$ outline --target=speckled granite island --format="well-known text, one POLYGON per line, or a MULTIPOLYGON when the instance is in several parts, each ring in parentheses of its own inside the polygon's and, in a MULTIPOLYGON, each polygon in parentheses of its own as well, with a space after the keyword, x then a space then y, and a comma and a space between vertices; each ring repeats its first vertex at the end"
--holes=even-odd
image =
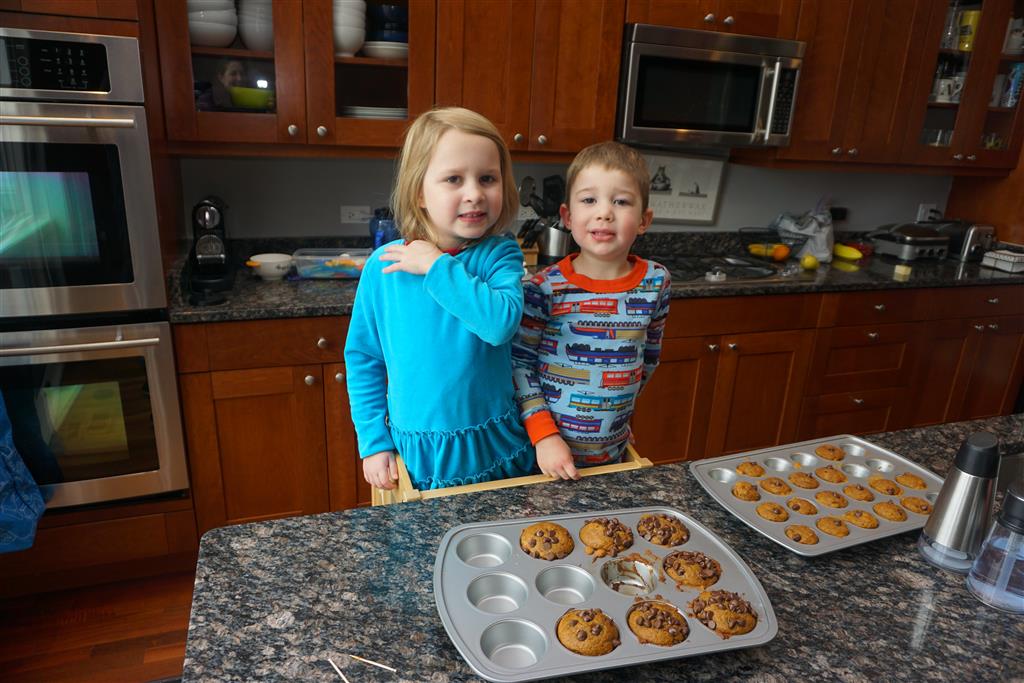
MULTIPOLYGON (((719 507, 681 464, 569 481, 216 529, 202 538, 184 668, 184 681, 340 681, 326 660, 332 658, 352 681, 464 681, 477 679, 450 641, 435 608, 432 580, 436 547, 448 528, 469 522, 657 505, 676 507, 713 530, 745 559, 765 587, 779 623, 778 635, 765 646, 588 674, 586 681, 787 680, 898 681, 942 680, 1003 681, 1024 679, 1024 620, 984 606, 968 593, 962 576, 936 569, 920 558, 915 531, 810 559, 798 556, 757 534, 719 507), (398 668, 397 675, 350 660, 343 654, 354 653, 398 668)), ((1024 453, 1024 415, 1018 415, 875 435, 869 439, 945 475, 962 438, 984 428, 999 435, 1005 453, 1024 453)))

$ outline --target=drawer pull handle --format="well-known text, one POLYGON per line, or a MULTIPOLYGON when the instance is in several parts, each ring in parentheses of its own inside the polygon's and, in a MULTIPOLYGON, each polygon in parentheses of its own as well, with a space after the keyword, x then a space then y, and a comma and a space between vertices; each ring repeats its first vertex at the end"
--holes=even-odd
POLYGON ((858 405, 862 405, 864 403, 864 399, 862 398, 851 397, 852 400, 854 404, 858 405))
POLYGON ((290 124, 287 128, 288 135, 293 137, 297 135, 299 131, 298 125, 294 124, 290 124))
POLYGON ((880 312, 884 312, 886 309, 886 305, 884 304, 875 304, 874 307, 875 310, 880 312))
POLYGON ((316 346, 321 349, 328 349, 328 340, 323 337, 319 337, 316 343, 316 346))
POLYGON ((841 147, 836 147, 832 148, 831 153, 833 155, 838 155, 842 153, 842 151, 843 151, 841 147))
POLYGON ((738 348, 738 344, 736 343, 730 343, 727 345, 730 350, 737 350, 738 348))
POLYGON ((546 145, 548 141, 548 139, 546 135, 542 134, 538 136, 537 141, 540 145, 546 145))
POLYGON ((324 137, 328 134, 328 130, 325 126, 321 125, 317 127, 316 131, 318 136, 320 137, 324 137))
POLYGON ((307 386, 312 386, 315 382, 315 377, 312 375, 309 375, 305 376, 304 381, 307 386))
POLYGON ((334 378, 337 383, 343 383, 345 378, 343 372, 339 372, 335 374, 334 378))
POLYGON ((727 16, 723 21, 724 24, 728 25, 732 25, 735 21, 734 17, 732 16, 727 16))
POLYGON ((999 304, 1000 301, 998 297, 994 297, 987 299, 987 302, 991 304, 995 305, 999 304))
POLYGON ((714 23, 715 19, 715 15, 713 13, 709 13, 702 19, 706 23, 714 23))
POLYGON ((999 325, 994 323, 993 324, 989 324, 988 327, 990 330, 997 331, 999 330, 999 325))
POLYGON ((974 327, 974 329, 980 332, 984 330, 984 325, 980 324, 976 324, 972 327, 974 327))
POLYGON ((516 132, 513 136, 513 142, 517 143, 521 143, 524 139, 524 136, 520 133, 516 132))
POLYGON ((714 343, 710 344, 708 344, 708 347, 709 351, 713 352, 717 352, 719 349, 719 345, 714 343))
POLYGON ((877 332, 867 332, 867 337, 872 340, 877 340, 879 337, 879 333, 877 332))

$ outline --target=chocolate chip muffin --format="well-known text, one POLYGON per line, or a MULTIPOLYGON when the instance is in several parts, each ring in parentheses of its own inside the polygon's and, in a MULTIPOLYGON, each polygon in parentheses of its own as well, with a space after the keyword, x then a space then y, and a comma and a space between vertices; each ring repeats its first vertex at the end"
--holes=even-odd
POLYGON ((818 481, 811 475, 805 472, 793 472, 788 477, 789 481, 796 486, 806 489, 814 489, 819 487, 818 481))
POLYGON ((794 497, 787 500, 787 506, 792 510, 804 515, 812 515, 817 514, 817 507, 809 501, 803 498, 794 497))
POLYGON ((763 466, 757 463, 750 461, 744 461, 737 466, 737 472, 746 476, 757 477, 763 476, 765 474, 765 470, 763 466))
POLYGON ((824 481, 837 484, 846 482, 847 478, 845 474, 831 465, 819 468, 815 470, 815 474, 824 481))
POLYGON ((794 524, 786 527, 785 532, 786 536, 792 540, 799 543, 809 545, 817 544, 819 540, 814 531, 805 525, 798 525, 794 524))
POLYGON ((843 460, 845 454, 841 447, 831 444, 822 444, 815 449, 815 454, 828 460, 835 461, 839 461, 843 460))
POLYGON ((816 500, 824 506, 832 508, 844 508, 848 506, 848 502, 844 496, 836 492, 827 490, 819 492, 815 496, 816 500))
POLYGON ((715 560, 700 552, 694 551, 677 551, 665 557, 663 565, 668 576, 677 582, 677 586, 681 591, 684 586, 705 588, 717 582, 721 576, 721 565, 715 560))
POLYGON ((600 610, 601 609, 569 609, 557 622, 557 636, 562 645, 571 651, 584 656, 596 656, 608 654, 621 644, 619 631, 613 620, 600 610))
POLYGON ((552 560, 561 559, 569 555, 574 550, 574 542, 568 530, 557 524, 550 522, 537 522, 523 529, 520 536, 520 546, 528 554, 537 559, 552 560))
POLYGON ((874 500, 874 496, 869 489, 860 484, 848 484, 843 490, 846 495, 855 500, 866 502, 870 502, 874 500))
POLYGON ((627 622, 630 629, 637 637, 641 644, 653 644, 661 646, 671 646, 684 641, 689 636, 689 627, 684 617, 676 607, 667 603, 655 601, 644 601, 636 604, 628 613, 627 622))
POLYGON ((894 482, 879 475, 870 476, 868 482, 871 487, 880 492, 886 495, 897 496, 902 494, 902 489, 894 482))
POLYGON ((759 484, 761 488, 770 493, 778 495, 788 495, 792 490, 780 477, 769 477, 760 481, 759 484))
POLYGON ((895 477, 895 480, 906 487, 918 490, 922 490, 927 488, 926 482, 921 478, 913 473, 905 472, 895 477))
POLYGON ((844 521, 838 518, 830 516, 826 516, 818 519, 816 523, 816 527, 823 532, 833 536, 844 537, 849 534, 849 530, 844 521))
POLYGON ((764 502, 757 506, 756 511, 758 515, 767 520, 775 522, 782 522, 787 520, 789 515, 784 507, 774 502, 764 502))
POLYGON ((882 501, 874 505, 873 509, 875 513, 884 518, 891 521, 905 521, 907 518, 907 513, 892 501, 882 501))
POLYGON ((643 514, 637 524, 637 530, 640 536, 654 544, 662 546, 671 547, 685 543, 690 537, 689 531, 680 519, 672 515, 661 513, 643 514))
POLYGON ((843 519, 847 522, 861 528, 872 529, 877 528, 879 524, 878 519, 874 517, 871 513, 857 509, 847 511, 843 515, 843 519))
POLYGON ((623 524, 617 519, 599 518, 586 521, 580 532, 580 539, 584 545, 585 552, 596 557, 613 556, 633 545, 633 535, 631 529, 623 524))
POLYGON ((705 591, 689 603, 692 616, 724 639, 731 636, 750 632, 757 624, 757 616, 749 603, 737 593, 721 590, 705 591))
POLYGON ((901 504, 909 510, 917 514, 926 515, 930 514, 932 510, 931 504, 922 498, 912 496, 908 496, 901 499, 901 504))
POLYGON ((739 481, 732 487, 732 493, 737 499, 748 501, 755 501, 760 500, 760 495, 755 486, 749 482, 743 481, 739 481))

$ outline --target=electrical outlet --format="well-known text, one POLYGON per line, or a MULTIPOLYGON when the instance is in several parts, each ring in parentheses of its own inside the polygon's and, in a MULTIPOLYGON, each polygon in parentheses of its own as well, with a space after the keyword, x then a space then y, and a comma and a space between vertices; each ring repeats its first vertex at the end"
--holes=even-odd
POLYGON ((935 204, 925 203, 918 204, 916 219, 918 221, 925 221, 930 219, 930 213, 937 208, 935 204))
POLYGON ((520 206, 518 211, 517 220, 524 221, 538 218, 539 217, 532 207, 526 206, 520 206))
POLYGON ((369 206, 353 206, 341 205, 340 210, 340 222, 344 224, 367 223, 372 216, 369 206))

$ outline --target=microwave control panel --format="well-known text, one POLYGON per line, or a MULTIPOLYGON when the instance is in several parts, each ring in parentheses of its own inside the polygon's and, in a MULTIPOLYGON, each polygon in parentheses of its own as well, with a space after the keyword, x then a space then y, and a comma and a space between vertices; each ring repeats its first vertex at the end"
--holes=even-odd
POLYGON ((771 134, 787 135, 789 131, 791 115, 796 88, 797 74, 797 69, 781 69, 778 86, 776 93, 775 106, 770 127, 771 134))
POLYGON ((110 91, 110 81, 106 50, 103 45, 95 43, 48 40, 3 36, 0 40, 0 87, 39 90, 68 91, 110 91))

